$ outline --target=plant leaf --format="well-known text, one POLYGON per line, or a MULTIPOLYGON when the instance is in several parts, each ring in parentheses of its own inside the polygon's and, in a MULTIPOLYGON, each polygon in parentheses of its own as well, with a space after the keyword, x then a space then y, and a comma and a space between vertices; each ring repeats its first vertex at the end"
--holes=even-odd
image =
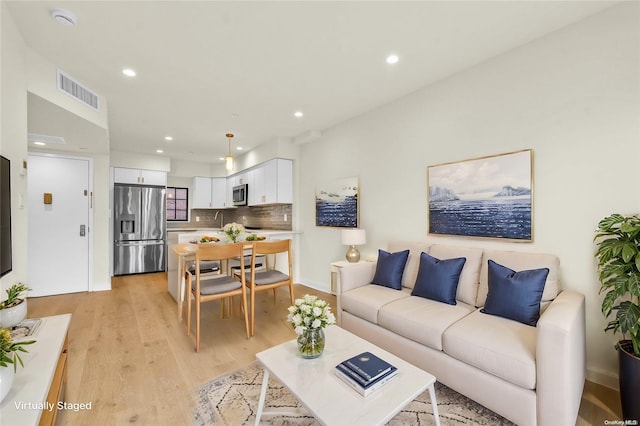
POLYGON ((627 263, 631 261, 636 255, 638 252, 637 246, 632 242, 624 242, 622 245, 621 250, 621 254, 624 262, 627 263))

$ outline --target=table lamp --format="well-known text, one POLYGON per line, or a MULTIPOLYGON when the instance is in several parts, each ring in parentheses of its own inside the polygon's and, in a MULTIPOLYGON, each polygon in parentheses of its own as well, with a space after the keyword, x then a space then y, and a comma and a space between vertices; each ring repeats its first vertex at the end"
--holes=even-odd
POLYGON ((345 229, 341 231, 341 240, 343 245, 351 246, 346 253, 346 259, 348 262, 355 263, 360 260, 360 253, 355 246, 365 244, 366 240, 366 233, 364 229, 359 229, 356 228, 352 229, 345 229))

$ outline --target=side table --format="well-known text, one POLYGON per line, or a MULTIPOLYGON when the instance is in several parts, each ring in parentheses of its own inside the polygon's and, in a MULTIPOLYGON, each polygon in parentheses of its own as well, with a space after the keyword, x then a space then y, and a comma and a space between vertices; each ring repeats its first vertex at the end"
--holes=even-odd
POLYGON ((24 368, 18 367, 12 387, 8 394, 0 405, 0 421, 2 425, 55 425, 59 403, 64 402, 64 390, 66 382, 67 364, 68 330, 72 314, 64 314, 41 318, 42 322, 35 335, 23 338, 20 340, 36 340, 35 344, 25 347, 29 352, 21 354, 24 364, 24 368))

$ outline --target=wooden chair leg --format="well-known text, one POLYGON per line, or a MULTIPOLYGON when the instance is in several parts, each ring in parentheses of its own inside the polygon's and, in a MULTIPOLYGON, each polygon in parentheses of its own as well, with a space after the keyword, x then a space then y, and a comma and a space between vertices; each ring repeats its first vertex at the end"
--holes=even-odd
POLYGON ((200 301, 198 297, 196 297, 196 352, 199 352, 200 340, 200 316, 201 312, 200 311, 201 306, 200 301))
POLYGON ((248 317, 248 313, 246 304, 247 304, 246 298, 246 294, 244 291, 241 297, 241 308, 244 313, 244 315, 245 325, 247 338, 250 338, 250 330, 248 317))
POLYGON ((251 293, 251 336, 255 336, 255 292, 252 288, 251 293))
POLYGON ((191 315, 191 292, 190 290, 187 294, 187 319, 186 323, 187 331, 187 336, 190 336, 191 315))
POLYGON ((289 284, 290 298, 292 307, 295 303, 295 299, 294 294, 293 283, 292 280, 289 284))
POLYGON ((278 303, 277 302, 277 296, 276 292, 277 288, 274 288, 272 289, 273 293, 274 304, 278 303))

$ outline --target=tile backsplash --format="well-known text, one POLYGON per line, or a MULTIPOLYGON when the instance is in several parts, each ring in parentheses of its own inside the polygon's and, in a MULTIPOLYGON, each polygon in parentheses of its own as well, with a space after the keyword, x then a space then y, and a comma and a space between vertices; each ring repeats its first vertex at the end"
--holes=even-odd
POLYGON ((240 207, 232 209, 191 209, 190 220, 186 222, 178 221, 168 221, 168 229, 193 228, 209 228, 207 227, 219 228, 223 224, 234 222, 242 224, 249 227, 276 230, 292 230, 292 204, 275 204, 271 205, 244 207, 240 207), (200 221, 195 221, 197 216, 200 221))

